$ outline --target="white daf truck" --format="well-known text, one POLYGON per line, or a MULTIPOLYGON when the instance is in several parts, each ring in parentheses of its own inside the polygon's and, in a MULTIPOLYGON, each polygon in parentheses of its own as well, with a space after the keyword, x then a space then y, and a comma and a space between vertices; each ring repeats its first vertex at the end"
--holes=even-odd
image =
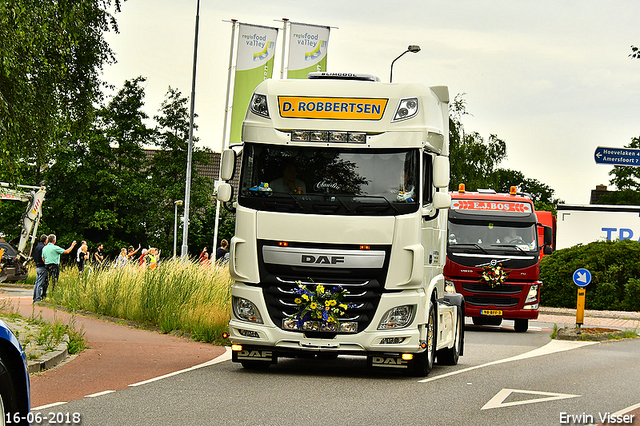
MULTIPOLYGON (((242 129, 240 185, 237 196, 235 236, 231 239, 229 268, 232 279, 232 313, 229 329, 233 360, 248 368, 261 368, 277 362, 278 357, 306 357, 331 358, 344 354, 366 356, 369 366, 401 369, 418 376, 428 375, 434 363, 456 364, 463 351, 464 300, 452 287, 445 288, 443 269, 446 259, 447 210, 449 206, 448 111, 448 87, 381 83, 377 77, 356 74, 310 73, 308 80, 266 80, 255 89, 242 129)), ((236 152, 230 149, 222 154, 221 176, 224 181, 232 179, 236 152)), ((222 183, 218 188, 218 200, 229 202, 234 198, 230 184, 222 183)))

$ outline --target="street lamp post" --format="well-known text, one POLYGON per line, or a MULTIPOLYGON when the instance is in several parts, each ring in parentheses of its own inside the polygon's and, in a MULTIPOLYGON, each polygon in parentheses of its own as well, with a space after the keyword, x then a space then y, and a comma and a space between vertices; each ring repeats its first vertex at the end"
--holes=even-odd
POLYGON ((182 206, 183 205, 183 201, 182 200, 178 200, 174 202, 174 233, 173 252, 173 256, 175 259, 177 252, 177 224, 178 226, 177 217, 178 219, 177 212, 178 206, 182 206))
POLYGON ((417 45, 409 45, 406 51, 405 51, 393 60, 391 64, 390 77, 390 83, 392 82, 393 66, 396 61, 401 57, 408 52, 416 53, 420 51, 422 49, 417 45))

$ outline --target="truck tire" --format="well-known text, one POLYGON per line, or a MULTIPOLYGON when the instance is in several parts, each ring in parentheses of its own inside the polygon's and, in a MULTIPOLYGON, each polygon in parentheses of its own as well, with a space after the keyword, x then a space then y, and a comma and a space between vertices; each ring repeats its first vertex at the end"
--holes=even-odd
POLYGON ((526 332, 528 329, 528 319, 515 319, 514 322, 514 328, 516 332, 526 332))
POLYGON ((437 327, 435 309, 435 301, 432 301, 429 311, 428 317, 426 343, 427 346, 424 352, 414 355, 414 357, 409 372, 412 376, 419 377, 424 377, 428 375, 432 369, 436 354, 435 350, 437 346, 436 342, 437 336, 437 327))
POLYGON ((463 319, 459 310, 458 310, 455 333, 453 346, 450 348, 446 348, 438 351, 437 356, 438 363, 444 365, 457 365, 460 355, 463 337, 462 330, 463 325, 462 324, 463 319))

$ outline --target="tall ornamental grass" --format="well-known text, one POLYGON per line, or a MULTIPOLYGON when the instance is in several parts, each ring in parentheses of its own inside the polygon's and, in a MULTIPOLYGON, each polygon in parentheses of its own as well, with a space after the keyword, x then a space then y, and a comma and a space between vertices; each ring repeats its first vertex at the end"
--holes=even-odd
POLYGON ((71 310, 83 310, 159 327, 163 333, 177 332, 190 334, 193 339, 206 342, 219 341, 223 333, 227 330, 230 317, 231 302, 230 287, 232 282, 227 268, 214 265, 202 266, 198 262, 172 259, 159 263, 156 269, 141 268, 136 263, 118 267, 109 267, 102 269, 86 269, 81 275, 76 268, 64 268, 54 292, 49 289, 48 299, 71 310))

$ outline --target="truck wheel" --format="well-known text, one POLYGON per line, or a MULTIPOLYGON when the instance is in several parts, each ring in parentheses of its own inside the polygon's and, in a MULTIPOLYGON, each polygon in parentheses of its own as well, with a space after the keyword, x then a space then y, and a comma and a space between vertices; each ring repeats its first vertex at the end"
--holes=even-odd
POLYGON ((528 329, 528 319, 515 319, 514 322, 514 328, 516 332, 526 332, 528 329))
POLYGON ((460 312, 458 310, 457 318, 456 327, 453 346, 450 348, 446 348, 438 351, 437 355, 438 363, 445 365, 457 365, 459 358, 461 350, 462 340, 462 320, 460 312))
POLYGON ((244 369, 251 370, 267 370, 270 365, 270 363, 268 362, 254 361, 241 361, 241 363, 244 369))
POLYGON ((437 328, 434 301, 432 301, 430 308, 428 317, 426 343, 427 346, 424 352, 414 355, 414 356, 410 370, 411 375, 418 377, 423 377, 428 375, 432 369, 436 354, 435 347, 436 349, 437 328))

